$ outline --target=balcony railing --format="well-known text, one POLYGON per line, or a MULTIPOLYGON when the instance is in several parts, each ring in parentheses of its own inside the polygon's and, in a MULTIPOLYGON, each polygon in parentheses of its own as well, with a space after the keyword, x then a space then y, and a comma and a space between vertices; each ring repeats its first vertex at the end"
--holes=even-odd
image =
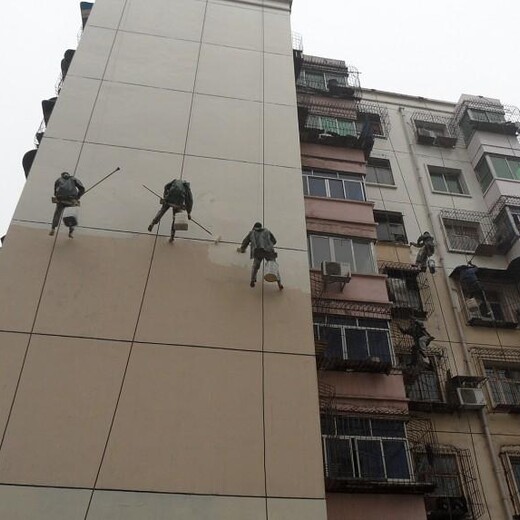
POLYGON ((419 111, 412 114, 413 127, 418 144, 437 146, 447 148, 454 148, 457 142, 460 132, 459 128, 453 117, 446 116, 433 112, 419 111))

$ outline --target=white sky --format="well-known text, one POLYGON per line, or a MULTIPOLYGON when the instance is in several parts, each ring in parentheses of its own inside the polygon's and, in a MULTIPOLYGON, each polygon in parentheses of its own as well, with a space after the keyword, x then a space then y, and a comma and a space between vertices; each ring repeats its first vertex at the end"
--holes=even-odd
MULTIPOLYGON (((518 64, 518 47, 520 16, 520 0, 438 0, 428 2, 424 0, 293 0, 293 29, 304 36, 304 52, 330 58, 342 59, 360 69, 362 86, 445 100, 456 101, 462 92, 499 98, 505 103, 520 106, 520 68, 518 64)), ((76 37, 81 24, 79 0, 3 0, 0 21, 0 67, 4 72, 0 87, 0 111, 2 118, 0 133, 2 171, 0 175, 0 237, 6 231, 25 179, 21 162, 24 153, 33 147, 33 139, 42 117, 40 100, 54 96, 54 86, 60 71, 60 63, 64 50, 76 47, 76 37)))

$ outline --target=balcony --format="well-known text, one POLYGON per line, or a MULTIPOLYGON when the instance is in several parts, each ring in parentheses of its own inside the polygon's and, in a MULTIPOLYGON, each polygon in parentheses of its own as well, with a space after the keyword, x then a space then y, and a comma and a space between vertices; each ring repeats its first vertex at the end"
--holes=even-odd
POLYGON ((498 252, 502 254, 508 253, 520 237, 520 197, 510 196, 501 196, 496 203, 491 211, 493 216, 496 228, 496 239, 498 252))
POLYGON ((509 136, 517 136, 520 130, 520 110, 516 107, 502 104, 499 100, 477 96, 463 96, 459 102, 455 110, 454 118, 462 130, 466 144, 469 145, 474 134, 478 131, 484 131, 509 136))
POLYGON ((413 318, 424 319, 431 315, 433 311, 433 302, 430 290, 427 274, 421 271, 419 267, 408 264, 392 262, 379 262, 379 273, 387 275, 387 284, 388 296, 391 302, 392 306, 391 312, 394 319, 409 319, 413 318))
POLYGON ((297 88, 298 92, 323 95, 341 99, 360 99, 362 94, 359 78, 359 71, 354 67, 350 65, 346 65, 344 61, 330 59, 302 54, 301 61, 301 70, 297 78, 297 88))
POLYGON ((460 131, 453 118, 453 117, 444 116, 433 112, 424 112, 416 112, 412 115, 413 127, 416 138, 418 144, 448 148, 452 148, 456 146, 460 131))
POLYGON ((497 253, 498 249, 497 236, 497 230, 492 218, 488 213, 468 210, 448 209, 442 209, 440 215, 444 229, 447 243, 449 251, 471 254, 475 256, 492 256, 497 253))

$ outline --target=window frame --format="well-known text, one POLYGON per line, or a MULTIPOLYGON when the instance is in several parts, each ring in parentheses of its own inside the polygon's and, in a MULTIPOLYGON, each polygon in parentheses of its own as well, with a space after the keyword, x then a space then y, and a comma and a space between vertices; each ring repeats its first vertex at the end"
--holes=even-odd
POLYGON ((303 68, 301 71, 301 83, 296 83, 302 86, 310 88, 315 88, 324 92, 328 92, 328 81, 331 79, 336 79, 340 86, 349 87, 348 81, 349 75, 347 74, 330 73, 317 70, 307 69, 303 68), (323 89, 318 86, 314 87, 308 84, 307 73, 315 75, 320 75, 323 77, 324 85, 323 89))
POLYGON ((369 185, 395 188, 396 186, 395 179, 391 165, 390 159, 383 158, 369 157, 366 164, 367 171, 365 181, 367 185, 369 185), (389 183, 377 182, 379 181, 377 173, 378 169, 384 170, 388 170, 389 173, 393 183, 389 183), (369 167, 374 169, 374 172, 376 180, 372 181, 368 179, 368 169, 369 167))
POLYGON ((454 168, 447 168, 442 166, 432 165, 426 165, 429 176, 430 184, 433 193, 437 193, 445 195, 470 197, 471 195, 464 178, 462 170, 454 168), (447 179, 450 177, 455 178, 462 192, 451 191, 447 179), (446 189, 444 190, 437 189, 433 181, 433 176, 441 176, 443 182, 446 189))
POLYGON ((357 137, 358 135, 356 124, 356 121, 352 119, 340 118, 332 116, 318 114, 308 113, 305 124, 306 127, 320 130, 325 133, 331 130, 341 137, 349 137, 347 136, 357 137), (352 132, 347 133, 343 133, 340 129, 340 123, 348 123, 351 128, 352 132), (323 123, 323 118, 333 120, 335 129, 327 128, 323 123), (317 118, 318 121, 316 125, 308 126, 309 118, 317 118))
POLYGON ((403 213, 380 210, 374 210, 374 219, 377 225, 376 232, 378 241, 383 242, 390 243, 408 245, 408 240, 403 215, 403 213), (403 242, 395 239, 395 234, 391 232, 390 224, 400 224, 403 232, 401 236, 405 237, 403 242), (387 232, 389 236, 394 236, 393 240, 379 237, 379 229, 381 224, 385 224, 387 228, 387 232), (379 217, 385 217, 385 221, 381 222, 376 219, 379 217), (399 219, 401 222, 392 222, 391 218, 399 219))
POLYGON ((475 167, 476 176, 482 191, 485 194, 493 182, 497 180, 509 182, 520 182, 520 162, 520 157, 496 154, 494 153, 484 153, 475 167), (495 166, 492 160, 493 157, 500 159, 504 159, 509 170, 512 176, 511 178, 498 176, 495 166), (510 159, 516 161, 519 163, 518 173, 515 173, 512 169, 509 163, 510 159), (483 168, 488 170, 482 173, 479 169, 482 170, 483 168))
POLYGON ((435 137, 451 137, 449 130, 446 124, 442 123, 429 122, 422 120, 418 119, 414 121, 415 127, 418 133, 419 129, 430 131, 435 133, 435 137))
POLYGON ((341 172, 302 167, 302 173, 304 188, 304 196, 323 198, 329 198, 335 200, 365 202, 367 201, 367 196, 364 176, 356 174, 351 174, 347 172, 341 172), (324 179, 325 183, 325 189, 326 197, 310 193, 310 187, 309 178, 313 177, 316 178, 324 179), (349 182, 355 182, 360 184, 363 199, 348 198, 345 183, 349 182), (344 198, 331 197, 330 180, 338 180, 342 181, 344 198), (315 173, 319 173, 319 175, 315 175, 315 173), (349 176, 352 178, 345 178, 349 176))
POLYGON ((315 233, 309 233, 308 236, 309 263, 311 269, 321 270, 321 263, 319 266, 315 266, 314 261, 314 255, 312 237, 327 238, 329 241, 330 262, 340 262, 340 260, 336 260, 336 252, 334 246, 334 240, 342 240, 350 242, 350 248, 352 255, 353 262, 351 268, 352 273, 360 275, 369 275, 378 273, 377 266, 375 259, 374 243, 372 241, 359 238, 315 233), (357 263, 354 248, 354 243, 367 244, 369 245, 370 261, 372 268, 372 270, 368 272, 357 272, 357 263))
POLYGON ((371 351, 370 338, 369 331, 386 332, 389 362, 394 366, 396 361, 390 331, 390 323, 386 320, 382 320, 363 318, 347 317, 347 320, 354 320, 356 324, 340 323, 331 323, 327 321, 327 316, 323 315, 324 321, 322 322, 318 321, 319 318, 316 314, 313 318, 313 327, 315 336, 318 340, 322 339, 320 332, 320 327, 327 328, 340 329, 342 348, 342 359, 345 361, 358 361, 367 360, 377 355, 371 351), (349 344, 347 340, 346 330, 356 330, 364 332, 366 341, 367 355, 365 358, 359 358, 349 357, 348 348, 349 344), (386 321, 386 327, 381 327, 373 326, 369 327, 364 324, 360 324, 360 321, 386 321))
POLYGON ((518 380, 508 377, 502 377, 499 372, 506 372, 512 368, 499 363, 486 360, 483 360, 483 365, 484 373, 486 376, 489 395, 491 399, 492 407, 495 409, 503 406, 508 407, 520 406, 520 366, 513 366, 517 368, 515 371, 519 373, 519 378, 518 380), (513 385, 518 387, 515 392, 515 401, 511 402, 508 398, 508 393, 503 387, 507 385, 508 386, 513 385))
POLYGON ((373 422, 381 419, 369 417, 359 418, 368 421, 369 427, 369 433, 364 435, 346 434, 339 433, 336 424, 337 417, 348 417, 350 416, 335 415, 330 418, 334 420, 334 431, 331 433, 322 433, 324 458, 326 474, 330 476, 330 462, 327 451, 328 439, 335 441, 337 440, 348 441, 350 449, 350 458, 352 465, 352 480, 364 481, 387 482, 410 482, 414 481, 414 470, 410 447, 407 435, 406 422, 398 419, 385 419, 386 422, 402 423, 403 431, 403 436, 397 436, 374 434, 373 422), (357 444, 359 442, 367 441, 374 442, 379 444, 379 449, 380 461, 384 476, 380 479, 369 475, 363 475, 360 455, 362 452, 357 444), (389 477, 385 451, 385 443, 401 443, 404 448, 405 460, 408 473, 408 477, 389 477))

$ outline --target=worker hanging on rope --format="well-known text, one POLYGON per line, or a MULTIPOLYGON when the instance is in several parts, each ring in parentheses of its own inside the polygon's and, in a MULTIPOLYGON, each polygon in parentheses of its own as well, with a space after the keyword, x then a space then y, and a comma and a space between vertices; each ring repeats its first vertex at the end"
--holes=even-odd
POLYGON ((164 186, 163 197, 161 201, 162 206, 148 227, 148 231, 151 232, 154 226, 159 223, 164 214, 171 208, 173 215, 169 243, 174 241, 176 229, 181 229, 175 225, 176 214, 186 211, 188 219, 191 220, 191 214, 193 207, 193 197, 189 182, 179 179, 175 179, 164 186))
POLYGON ((53 202, 57 205, 53 217, 51 230, 48 235, 54 235, 64 211, 72 213, 64 216, 64 222, 69 229, 69 237, 73 238, 74 229, 78 222, 75 213, 75 209, 80 203, 80 199, 85 192, 85 188, 79 179, 70 175, 68 172, 63 172, 59 178, 55 181, 53 202))
MULTIPOLYGON (((474 265, 470 260, 467 265, 458 267, 460 268, 459 278, 464 294, 471 299, 475 299, 481 316, 488 318, 492 317, 484 290, 478 278, 478 267, 474 265)), ((469 308, 472 306, 467 304, 469 308)))
POLYGON ((408 328, 404 328, 398 326, 399 330, 404 334, 413 337, 414 342, 411 359, 412 369, 416 369, 418 371, 431 368, 430 360, 427 354, 427 349, 434 337, 429 334, 424 325, 424 323, 417 319, 412 319, 408 328))
POLYGON ((264 278, 268 281, 276 281, 280 290, 284 289, 283 288, 277 262, 276 263, 277 254, 273 248, 276 243, 276 239, 272 233, 266 228, 264 228, 260 222, 256 222, 251 230, 244 239, 237 251, 244 254, 248 246, 250 246, 250 255, 253 260, 250 283, 250 287, 255 287, 257 279, 257 274, 264 259, 266 261, 264 278))
POLYGON ((411 245, 420 249, 417 255, 415 263, 421 270, 421 271, 425 272, 428 267, 431 274, 435 274, 435 262, 432 257, 435 252, 435 245, 434 238, 426 231, 421 234, 417 241, 418 242, 411 242, 411 245))

